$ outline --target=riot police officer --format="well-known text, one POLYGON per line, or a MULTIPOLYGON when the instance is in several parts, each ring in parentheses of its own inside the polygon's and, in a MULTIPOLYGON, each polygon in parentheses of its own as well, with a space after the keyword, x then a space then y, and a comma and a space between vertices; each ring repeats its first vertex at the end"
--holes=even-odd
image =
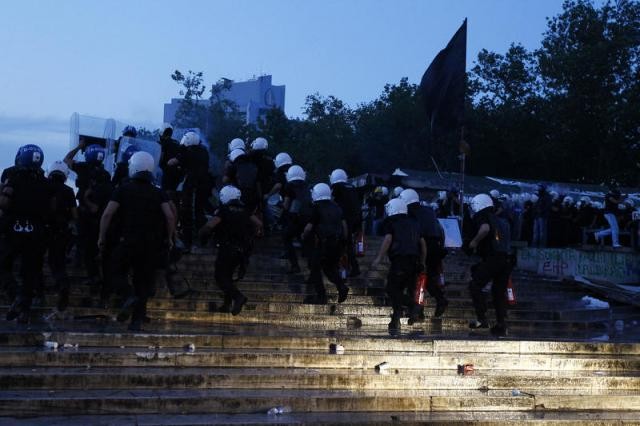
POLYGON ((200 238, 204 240, 214 233, 218 248, 215 264, 215 281, 224 293, 224 303, 220 310, 222 312, 230 312, 234 315, 238 315, 247 301, 247 297, 243 295, 234 283, 233 274, 238 269, 246 262, 251 251, 254 237, 257 231, 262 225, 258 218, 244 206, 241 200, 241 191, 234 186, 228 185, 221 189, 220 194, 221 205, 216 211, 213 216, 199 231, 200 238))
POLYGON ((294 245, 294 240, 299 237, 302 233, 311 216, 311 200, 309 188, 306 182, 306 174, 302 167, 298 165, 292 165, 287 172, 287 183, 284 189, 284 201, 283 205, 286 227, 283 237, 285 250, 285 255, 289 261, 290 265, 289 273, 294 274, 301 271, 294 245))
POLYGON ((510 249, 510 231, 508 222, 503 219, 496 217, 493 211, 493 204, 490 196, 486 194, 478 194, 471 200, 470 207, 473 214, 473 222, 477 230, 473 238, 465 249, 469 252, 475 252, 481 257, 481 261, 471 267, 471 280, 469 287, 477 319, 469 324, 471 329, 485 328, 489 327, 486 315, 487 305, 483 289, 491 280, 493 284, 491 288, 493 302, 496 313, 497 324, 491 328, 492 334, 499 336, 505 335, 507 330, 505 321, 507 308, 506 291, 511 270, 511 266, 508 257, 510 249))
POLYGON ((350 186, 347 181, 348 177, 346 173, 343 169, 335 169, 330 176, 330 181, 333 199, 338 205, 342 209, 348 230, 347 232, 346 251, 348 257, 350 269, 349 277, 356 277, 361 274, 355 251, 355 241, 358 234, 362 232, 362 214, 361 201, 354 187, 350 186))
MULTIPOLYGON (((406 203, 401 198, 396 198, 389 201, 385 207, 387 218, 383 226, 384 239, 377 256, 373 263, 374 269, 387 254, 391 263, 388 273, 387 284, 387 292, 391 300, 393 310, 391 320, 388 326, 390 332, 394 333, 400 330, 400 320, 403 315, 403 306, 406 302, 405 291, 409 291, 414 288, 418 273, 423 270, 426 259, 426 243, 420 234, 420 230, 417 222, 408 216, 406 203)), ((418 308, 410 296, 409 312, 415 312, 418 308)))
POLYGON ((349 291, 339 271, 339 263, 344 250, 344 244, 347 238, 348 228, 347 224, 343 217, 342 209, 336 203, 331 200, 331 188, 322 182, 313 187, 311 196, 313 203, 311 218, 304 230, 303 241, 312 236, 312 242, 313 246, 311 258, 309 283, 314 285, 316 294, 305 299, 305 303, 326 304, 327 298, 322 276, 322 271, 332 283, 336 285, 338 292, 338 302, 341 303, 345 301, 349 291))
POLYGON ((235 149, 230 153, 228 157, 231 163, 227 170, 224 178, 224 182, 234 186, 240 190, 242 195, 242 201, 248 211, 252 214, 258 210, 259 203, 262 198, 259 177, 259 170, 257 165, 247 153, 241 149, 235 149))
POLYGON ((111 273, 114 290, 127 298, 118 317, 119 321, 126 321, 132 313, 130 330, 139 331, 146 316, 146 306, 148 298, 152 296, 154 292, 156 261, 162 251, 171 247, 172 243, 170 239, 163 241, 161 236, 173 235, 175 220, 166 195, 153 185, 154 159, 149 153, 141 151, 133 154, 129 162, 129 181, 115 190, 101 218, 98 246, 104 248, 107 233, 115 215, 119 212, 121 219, 121 232, 118 244, 111 255, 111 273), (131 271, 133 290, 128 282, 129 272, 131 271))
POLYGON ((43 262, 46 244, 46 228, 53 206, 53 195, 51 186, 44 176, 41 166, 44 159, 43 151, 37 145, 25 145, 20 148, 16 160, 16 168, 3 186, 0 195, 0 207, 6 216, 4 233, 8 236, 8 240, 13 254, 21 259, 20 272, 22 283, 18 290, 17 296, 5 318, 9 321, 17 318, 21 322, 27 322, 35 291, 42 292, 42 274, 43 262))

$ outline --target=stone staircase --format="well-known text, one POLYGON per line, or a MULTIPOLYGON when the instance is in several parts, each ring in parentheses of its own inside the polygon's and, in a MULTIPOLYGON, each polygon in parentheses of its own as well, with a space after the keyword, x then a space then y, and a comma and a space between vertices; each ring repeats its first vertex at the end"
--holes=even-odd
MULTIPOLYGON (((259 241, 247 275, 239 287, 250 299, 239 317, 217 311, 223 300, 213 280, 213 255, 210 250, 186 256, 179 265, 179 277, 193 290, 187 299, 174 300, 161 281, 148 309, 151 320, 141 333, 132 333, 114 319, 116 302, 106 310, 89 288, 81 285, 81 270, 71 270, 74 282, 69 310, 55 313, 56 296, 47 295, 28 326, 0 321, 0 424, 73 425, 100 424, 370 424, 439 422, 501 424, 549 422, 566 424, 590 422, 639 424, 640 413, 640 334, 633 322, 640 319, 638 310, 623 306, 591 309, 581 300, 585 293, 579 287, 515 271, 514 276, 518 304, 509 311, 509 338, 495 340, 485 331, 471 333, 466 325, 474 316, 466 285, 470 259, 459 253, 446 258, 446 283, 450 306, 442 319, 433 318, 433 300, 428 301, 426 322, 409 326, 404 318, 400 335, 391 337, 387 331, 390 312, 384 290, 386 269, 372 270, 368 267, 380 240, 370 240, 366 258, 360 259, 363 275, 350 281, 351 292, 345 304, 337 304, 334 286, 328 283, 329 305, 306 305, 301 302, 307 293, 306 274, 285 275, 286 262, 279 259, 282 250, 276 237, 259 241), (458 365, 473 364, 472 374, 458 374, 458 365), (627 324, 622 330, 613 326, 620 318, 627 324), (57 349, 45 348, 45 342, 57 342, 57 349), (280 408, 281 414, 266 414, 272 408, 280 408), (336 353, 335 344, 345 347, 336 353), (385 362, 387 369, 375 368, 385 362)), ((1 315, 8 309, 6 301, 0 308, 1 315)))

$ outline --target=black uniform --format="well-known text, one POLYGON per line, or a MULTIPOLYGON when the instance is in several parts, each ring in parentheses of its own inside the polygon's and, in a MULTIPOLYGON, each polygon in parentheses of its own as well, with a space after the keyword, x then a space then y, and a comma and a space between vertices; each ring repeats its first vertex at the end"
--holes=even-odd
POLYGON ((300 271, 296 252, 292 242, 303 232, 305 225, 309 222, 311 215, 311 198, 309 186, 303 180, 297 180, 287 183, 284 190, 285 198, 289 198, 290 202, 288 211, 284 212, 286 224, 284 236, 284 243, 286 254, 291 266, 293 272, 300 271))
POLYGON ((98 248, 97 244, 100 219, 112 193, 111 177, 101 164, 94 164, 83 162, 77 162, 72 165, 71 169, 77 174, 76 185, 78 189, 76 196, 79 206, 79 243, 90 284, 96 285, 99 280, 98 248), (91 211, 87 200, 98 206, 97 211, 91 211))
POLYGON ((48 264, 60 294, 60 298, 58 304, 58 309, 61 311, 65 309, 68 302, 69 284, 66 268, 66 257, 67 251, 71 242, 71 232, 70 225, 73 218, 73 213, 77 205, 74 192, 71 188, 64 183, 66 179, 64 176, 58 177, 59 173, 55 173, 49 176, 49 181, 52 188, 53 196, 53 209, 48 236, 48 264))
POLYGON ((487 326, 487 319, 486 315, 487 305, 484 294, 482 290, 489 282, 493 282, 491 290, 494 305, 496 312, 497 326, 505 329, 505 322, 507 305, 506 296, 506 290, 511 270, 511 265, 508 259, 510 242, 509 238, 510 232, 508 222, 495 216, 490 207, 477 213, 473 219, 475 226, 479 229, 483 224, 487 224, 490 229, 489 234, 478 243, 477 252, 481 257, 482 261, 472 266, 471 271, 472 279, 470 285, 470 291, 477 319, 483 326, 487 326))
POLYGON ((232 313, 236 316, 247 300, 234 283, 233 276, 234 272, 244 264, 251 251, 255 232, 249 211, 241 202, 233 201, 218 208, 213 215, 221 220, 215 229, 215 238, 218 248, 215 264, 215 276, 216 282, 223 292, 225 303, 224 311, 228 310, 232 302, 234 302, 232 313))
MULTIPOLYGON (((9 239, 9 234, 5 232, 0 232, 0 276, 1 284, 10 300, 12 300, 16 297, 17 285, 13 274, 14 254, 9 239)), ((15 172, 17 170, 17 166, 12 166, 3 170, 0 180, 1 185, 6 184, 10 178, 15 172)), ((1 217, 0 215, 0 230, 9 230, 9 219, 4 211, 1 217)))
POLYGON ((180 221, 182 228, 182 233, 183 241, 188 249, 192 246, 194 227, 198 229, 206 223, 205 209, 212 189, 212 179, 208 171, 209 165, 209 154, 205 146, 201 145, 194 145, 196 146, 182 147, 179 160, 185 173, 184 184, 182 189, 181 198, 180 221))
POLYGON ((110 258, 113 289, 122 295, 130 297, 133 313, 132 323, 142 321, 146 314, 146 305, 148 298, 154 294, 156 260, 161 254, 165 243, 163 239, 166 235, 166 223, 162 210, 163 203, 168 203, 168 198, 162 191, 151 184, 150 175, 148 179, 134 178, 114 191, 111 200, 120 204, 117 212, 121 221, 120 236, 119 241, 110 258), (132 275, 133 292, 128 281, 129 271, 132 275))
MULTIPOLYGON (((169 165, 168 161, 172 159, 180 159, 181 151, 181 146, 175 139, 160 137, 161 151, 160 167, 163 173, 161 183, 161 188, 171 196, 174 196, 178 186, 184 178, 184 172, 181 164, 169 165)), ((173 201, 176 202, 175 198, 173 201)))
MULTIPOLYGON (((392 322, 398 323, 402 315, 403 305, 407 302, 403 293, 414 288, 418 273, 418 264, 421 251, 421 241, 420 228, 415 220, 404 214, 389 216, 382 227, 384 235, 391 235, 392 241, 388 254, 391 263, 388 274, 387 287, 387 292, 391 300, 393 309, 392 322)), ((413 294, 409 293, 410 301, 410 308, 413 312, 417 307, 413 301, 413 294)))
POLYGON ((321 304, 327 303, 326 292, 322 277, 322 271, 332 283, 336 285, 339 295, 338 302, 342 302, 346 299, 348 288, 339 272, 339 263, 344 250, 344 244, 343 211, 336 203, 330 200, 322 200, 313 204, 310 223, 313 227, 313 248, 310 265, 311 267, 309 283, 315 286, 316 298, 313 302, 321 304))
POLYGON ((332 184, 332 194, 335 201, 342 209, 348 230, 347 241, 347 254, 349 259, 350 271, 350 276, 358 276, 360 273, 359 265, 357 261, 355 250, 355 240, 357 236, 362 230, 362 216, 361 201, 355 188, 345 183, 332 184))
POLYGON ((256 150, 251 153, 251 158, 257 168, 258 172, 257 178, 261 191, 265 192, 272 187, 274 182, 275 166, 273 159, 268 154, 265 150, 256 150))
POLYGON ((408 215, 417 221, 420 231, 420 235, 425 241, 427 246, 426 269, 428 280, 428 284, 427 289, 430 295, 436 299, 437 306, 436 311, 438 314, 448 304, 443 291, 438 282, 442 260, 446 254, 444 246, 443 230, 436 217, 435 213, 431 207, 426 207, 422 206, 418 203, 414 203, 408 206, 408 215))
POLYGON ((253 214, 257 209, 262 198, 260 180, 259 169, 254 160, 250 157, 246 155, 242 155, 229 165, 227 172, 227 177, 232 185, 241 190, 241 200, 249 213, 253 214))
POLYGON ((8 238, 12 253, 21 260, 20 271, 22 282, 15 301, 7 315, 7 320, 12 320, 22 313, 27 314, 30 310, 35 291, 42 292, 42 283, 41 279, 46 242, 46 229, 51 212, 53 192, 50 184, 45 177, 41 169, 17 168, 7 180, 5 186, 7 191, 12 191, 10 198, 10 207, 4 212, 7 220, 3 222, 4 226, 3 232, 8 238))

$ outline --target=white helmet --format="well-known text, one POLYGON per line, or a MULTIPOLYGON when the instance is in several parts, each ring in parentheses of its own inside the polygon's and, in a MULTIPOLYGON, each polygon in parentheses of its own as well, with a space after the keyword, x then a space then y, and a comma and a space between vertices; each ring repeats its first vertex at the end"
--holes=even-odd
POLYGON ((496 199, 500 196, 500 192, 498 190, 494 189, 490 191, 489 194, 492 197, 490 198, 496 199))
POLYGON ((298 181, 296 180, 303 181, 306 179, 306 174, 304 170, 301 166, 297 165, 292 165, 289 169, 286 174, 287 182, 298 181))
POLYGON ((559 197, 559 195, 556 191, 552 191, 548 194, 550 194, 552 201, 556 201, 559 197))
POLYGON ((493 202, 490 196, 486 194, 478 194, 471 199, 470 206, 473 213, 477 213, 489 207, 493 207, 493 202))
POLYGON ((420 202, 419 197, 416 191, 412 189, 405 189, 400 193, 399 198, 405 202, 408 206, 409 205, 420 202))
POLYGON ((266 139, 262 137, 257 137, 251 144, 251 149, 256 150, 267 150, 268 148, 268 143, 266 139))
POLYGON ((347 173, 342 169, 336 169, 331 172, 329 179, 330 177, 330 184, 333 185, 339 183, 346 183, 348 178, 347 173))
POLYGON ((65 177, 68 177, 69 173, 69 169, 67 165, 64 161, 59 160, 55 160, 49 167, 48 171, 48 175, 50 175, 55 172, 63 173, 65 177))
POLYGON ((235 149, 229 153, 228 158, 231 162, 235 162, 236 159, 241 156, 245 155, 245 151, 242 149, 235 149))
POLYGON ((279 168, 285 165, 291 165, 292 163, 292 159, 290 155, 287 153, 283 152, 276 155, 274 162, 276 168, 279 168))
POLYGON ((242 149, 242 150, 246 149, 245 143, 242 139, 238 138, 234 138, 228 145, 228 152, 232 152, 234 150, 238 149, 242 149))
POLYGON ((385 206, 385 210, 386 214, 390 217, 396 215, 403 214, 407 214, 407 205, 401 198, 395 198, 387 202, 385 206))
POLYGON ((438 199, 443 201, 446 200, 447 196, 447 192, 445 191, 438 191, 438 199))
POLYGON ((573 205, 574 203, 574 199, 570 196, 565 196, 563 200, 563 204, 568 205, 573 205))
POLYGON ((327 184, 323 183, 318 183, 313 187, 311 195, 313 202, 325 200, 331 200, 331 189, 327 184))
POLYGON ((168 129, 169 129, 173 130, 173 126, 169 123, 163 123, 163 124, 160 129, 160 134, 162 134, 168 129))
POLYGON ((198 134, 195 132, 192 131, 185 133, 181 140, 181 145, 187 146, 187 147, 191 146, 195 146, 200 144, 200 138, 198 134))
POLYGON ((626 198, 624 201, 624 205, 625 203, 628 207, 633 208, 635 207, 635 203, 634 203, 633 199, 630 198, 626 198))
POLYGON ((396 198, 401 194, 404 189, 404 188, 398 186, 393 189, 393 197, 396 198))
POLYGON ((129 160, 129 177, 132 177, 138 173, 142 172, 146 172, 153 173, 155 166, 155 162, 153 156, 147 152, 143 151, 138 151, 133 154, 129 160))
POLYGON ((239 200, 241 197, 241 193, 240 189, 236 188, 237 187, 231 185, 227 185, 222 188, 219 193, 219 197, 221 204, 225 205, 234 200, 239 200))
POLYGON ((591 201, 590 197, 586 196, 582 196, 579 200, 585 204, 590 204, 591 202, 591 201))
POLYGON ((538 202, 539 198, 538 195, 534 194, 532 194, 530 200, 531 201, 534 203, 538 202))

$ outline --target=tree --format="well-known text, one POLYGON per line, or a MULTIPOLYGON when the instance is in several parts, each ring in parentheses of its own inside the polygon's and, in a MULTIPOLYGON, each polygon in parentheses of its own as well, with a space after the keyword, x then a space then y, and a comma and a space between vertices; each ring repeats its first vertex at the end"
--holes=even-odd
POLYGON ((188 128, 195 127, 204 129, 206 125, 206 107, 200 101, 203 94, 206 89, 203 83, 203 72, 194 73, 190 69, 186 75, 177 70, 171 75, 172 80, 181 86, 179 93, 183 98, 175 115, 175 119, 172 125, 181 128, 188 128))

